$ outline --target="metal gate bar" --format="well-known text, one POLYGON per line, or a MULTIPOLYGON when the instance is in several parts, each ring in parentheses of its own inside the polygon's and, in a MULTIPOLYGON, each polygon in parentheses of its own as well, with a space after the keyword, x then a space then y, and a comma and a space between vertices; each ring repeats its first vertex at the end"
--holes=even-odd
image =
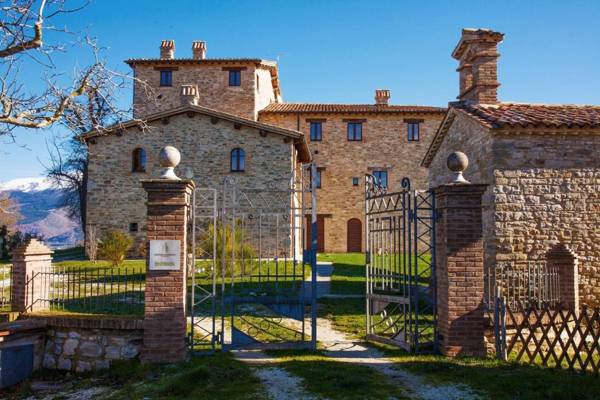
POLYGON ((366 293, 367 339, 395 345, 416 352, 428 348, 433 350, 437 349, 436 328, 435 277, 435 199, 432 191, 411 191, 409 178, 402 179, 402 189, 397 192, 388 192, 386 188, 382 187, 374 176, 367 174, 365 189, 365 220, 367 260, 366 271, 366 293))
POLYGON ((285 188, 280 184, 265 188, 248 188, 238 184, 228 176, 220 189, 197 189, 195 193, 191 240, 192 251, 190 267, 192 279, 190 313, 191 331, 189 337, 190 348, 194 350, 203 349, 213 350, 218 346, 225 350, 233 349, 274 348, 316 348, 316 240, 307 248, 306 243, 307 216, 311 215, 311 229, 316 233, 316 204, 315 185, 311 183, 316 174, 316 165, 310 164, 293 173, 285 188), (198 248, 202 250, 202 257, 198 258, 198 248), (208 280, 212 285, 207 288, 208 280))

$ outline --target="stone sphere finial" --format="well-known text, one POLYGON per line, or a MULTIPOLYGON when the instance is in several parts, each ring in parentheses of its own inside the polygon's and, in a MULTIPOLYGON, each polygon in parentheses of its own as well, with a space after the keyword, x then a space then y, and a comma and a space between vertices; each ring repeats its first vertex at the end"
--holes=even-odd
POLYGON ((175 174, 174 169, 180 163, 181 159, 181 155, 178 149, 172 146, 164 146, 160 151, 159 156, 159 160, 160 166, 164 168, 163 172, 161 173, 160 178, 164 179, 177 180, 181 179, 175 174))
POLYGON ((466 184, 471 183, 463 177, 463 171, 467 170, 468 164, 468 157, 463 152, 457 151, 450 154, 447 159, 447 165, 448 169, 454 173, 451 183, 456 184, 466 184))

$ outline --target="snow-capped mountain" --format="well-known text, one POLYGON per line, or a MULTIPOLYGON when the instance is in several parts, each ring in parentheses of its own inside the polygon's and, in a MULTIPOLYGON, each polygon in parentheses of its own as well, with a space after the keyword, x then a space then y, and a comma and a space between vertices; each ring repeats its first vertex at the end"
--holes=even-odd
POLYGON ((44 237, 46 244, 55 248, 71 247, 81 241, 83 237, 78 221, 74 221, 69 218, 67 209, 63 207, 61 203, 62 193, 59 187, 55 186, 47 178, 25 178, 12 180, 0 183, 0 192, 7 192, 13 200, 17 202, 23 219, 19 222, 18 229, 25 232, 38 233, 44 237))

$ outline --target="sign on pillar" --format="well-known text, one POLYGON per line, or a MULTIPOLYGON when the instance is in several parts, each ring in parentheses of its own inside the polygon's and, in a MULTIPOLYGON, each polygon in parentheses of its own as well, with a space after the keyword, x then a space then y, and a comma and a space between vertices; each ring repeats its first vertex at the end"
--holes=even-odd
POLYGON ((144 333, 141 361, 146 363, 175 362, 183 360, 187 355, 186 336, 186 315, 185 311, 186 289, 186 271, 185 264, 187 224, 191 207, 191 202, 194 184, 191 180, 180 180, 173 171, 180 161, 179 152, 173 147, 168 146, 160 151, 160 165, 165 168, 159 179, 142 180, 142 185, 147 194, 147 228, 146 226, 148 252, 145 297, 144 333))

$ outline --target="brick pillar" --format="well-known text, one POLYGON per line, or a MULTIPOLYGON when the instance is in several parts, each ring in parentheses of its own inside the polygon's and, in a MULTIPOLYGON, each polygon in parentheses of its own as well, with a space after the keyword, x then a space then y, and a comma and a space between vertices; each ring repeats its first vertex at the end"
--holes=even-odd
POLYGON ((33 238, 28 240, 13 251, 12 258, 13 267, 12 274, 12 307, 14 311, 23 312, 32 312, 48 310, 48 288, 49 284, 47 276, 40 273, 50 271, 53 251, 37 239, 33 238))
POLYGON ((558 244, 549 250, 546 256, 547 266, 558 270, 560 284, 560 300, 562 305, 570 309, 574 309, 575 311, 579 311, 579 292, 578 261, 578 256, 566 246, 562 244, 558 244))
MULTIPOLYGON (((143 180, 142 185, 147 193, 147 265, 146 278, 144 334, 141 358, 142 362, 175 362, 183 360, 186 355, 186 317, 185 313, 186 279, 185 257, 186 253, 186 225, 190 211, 191 197, 194 187, 193 181, 187 180, 155 179, 157 180, 143 180), (179 268, 175 270, 163 270, 151 269, 151 242, 157 240, 179 240, 179 268)), ((155 262, 155 267, 162 268, 165 263, 161 261, 160 265, 155 262)))
POLYGON ((439 218, 436 226, 437 284, 437 304, 439 341, 442 354, 449 356, 465 355, 474 356, 483 356, 487 353, 484 341, 485 326, 483 301, 484 297, 484 250, 482 224, 482 196, 488 185, 464 184, 441 185, 435 189, 436 201, 439 218))

